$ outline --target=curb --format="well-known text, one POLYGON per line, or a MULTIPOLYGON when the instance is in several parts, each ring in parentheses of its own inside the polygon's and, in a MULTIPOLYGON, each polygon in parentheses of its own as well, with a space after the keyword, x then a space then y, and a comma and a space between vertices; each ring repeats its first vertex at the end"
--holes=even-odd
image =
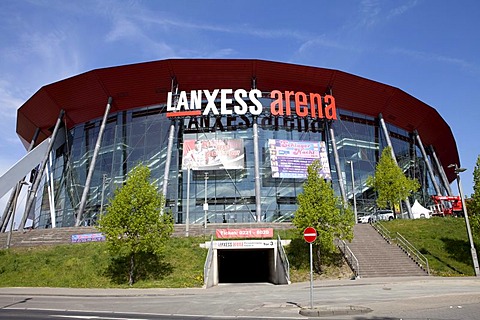
POLYGON ((333 307, 330 306, 323 307, 316 307, 312 309, 308 308, 302 308, 299 312, 299 314, 304 316, 311 317, 324 317, 329 316, 348 315, 363 314, 368 313, 374 311, 371 309, 366 307, 358 306, 333 307))

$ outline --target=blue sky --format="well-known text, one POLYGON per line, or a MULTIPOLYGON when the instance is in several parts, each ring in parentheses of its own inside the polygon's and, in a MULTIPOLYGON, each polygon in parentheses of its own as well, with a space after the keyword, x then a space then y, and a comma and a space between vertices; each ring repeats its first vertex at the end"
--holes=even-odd
MULTIPOLYGON (((25 154, 25 150, 15 132, 17 109, 42 86, 94 69, 168 58, 247 58, 271 60, 340 70, 397 87, 435 108, 450 126, 456 139, 462 166, 468 170, 461 175, 465 194, 470 195, 473 191, 472 173, 480 150, 480 67, 480 2, 473 0, 454 1, 440 0, 372 0, 356 1, 350 0, 328 1, 321 0, 299 1, 206 0, 138 1, 80 0, 76 1, 36 0, 1 0, 0 5, 0 115, 2 122, 0 129, 0 175, 25 154)), ((0 202, 2 213, 5 201, 5 196, 0 202)))

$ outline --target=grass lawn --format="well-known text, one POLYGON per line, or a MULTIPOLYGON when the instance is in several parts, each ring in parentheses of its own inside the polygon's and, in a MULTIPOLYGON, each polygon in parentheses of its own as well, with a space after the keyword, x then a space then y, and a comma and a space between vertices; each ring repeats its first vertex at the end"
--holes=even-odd
MULTIPOLYGON (((104 288, 128 288, 127 275, 120 274, 124 282, 115 281, 109 272, 110 259, 105 243, 87 243, 31 248, 13 248, 0 251, 0 287, 39 287, 104 288)), ((473 276, 474 271, 464 218, 433 218, 432 219, 400 220, 381 223, 392 233, 398 232, 402 235, 427 257, 432 274, 442 276, 473 276)), ((207 250, 200 247, 200 243, 211 240, 204 237, 192 237, 188 238, 171 238, 160 261, 154 264, 155 274, 135 283, 134 288, 168 288, 199 287, 203 286, 203 269, 207 250)), ((284 239, 292 239, 292 243, 286 250, 290 263, 290 275, 292 282, 309 281, 308 246, 296 230, 282 230, 274 233, 284 239)), ((325 268, 322 275, 314 274, 314 279, 345 279, 352 276, 351 271, 341 259, 336 259, 335 263, 325 268)), ((479 240, 475 244, 479 248, 479 240)))
MULTIPOLYGON (((434 275, 445 276, 460 276, 464 275, 471 276, 475 275, 465 222, 464 218, 438 217, 434 217, 429 219, 418 219, 414 220, 402 219, 381 223, 391 232, 397 232, 401 234, 421 252, 428 259, 430 268, 434 275)), ((480 248, 480 238, 474 236, 476 248, 480 248)))

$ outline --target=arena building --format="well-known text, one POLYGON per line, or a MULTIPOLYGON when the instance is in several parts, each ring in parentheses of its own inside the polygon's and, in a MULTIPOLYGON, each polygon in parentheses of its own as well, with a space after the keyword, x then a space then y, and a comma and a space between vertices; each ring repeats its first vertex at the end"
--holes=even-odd
POLYGON ((28 194, 20 228, 30 224, 35 228, 67 227, 93 224, 104 211, 115 190, 124 183, 128 172, 140 162, 151 168, 153 181, 166 198, 166 210, 171 211, 177 224, 273 222, 290 221, 296 208, 296 200, 306 176, 306 167, 315 159, 321 160, 323 177, 331 180, 336 194, 351 204, 355 201, 358 211, 369 211, 375 206, 375 194, 366 184, 367 177, 373 174, 381 152, 387 145, 392 147, 398 164, 407 176, 418 180, 422 186, 404 205, 407 212, 415 199, 426 206, 430 203, 430 195, 451 195, 450 185, 456 174, 446 166, 459 162, 457 147, 450 128, 435 109, 397 88, 337 70, 258 60, 171 59, 93 70, 43 87, 18 109, 17 132, 29 153, 2 177, 3 194, 15 186, 2 219, 2 231, 6 228, 22 186, 28 184, 28 194))

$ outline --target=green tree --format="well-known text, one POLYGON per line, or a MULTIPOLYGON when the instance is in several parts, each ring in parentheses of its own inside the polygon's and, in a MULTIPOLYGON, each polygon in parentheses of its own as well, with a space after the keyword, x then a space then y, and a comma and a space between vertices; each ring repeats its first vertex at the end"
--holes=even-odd
POLYGON ((353 238, 353 232, 354 218, 352 210, 345 207, 339 197, 335 196, 331 183, 326 181, 319 173, 321 166, 320 161, 314 161, 307 169, 308 175, 306 180, 303 185, 303 192, 297 196, 298 207, 292 222, 297 228, 299 232, 303 233, 304 229, 311 226, 317 230, 317 239, 313 244, 315 248, 315 270, 318 274, 322 272, 322 261, 321 257, 327 257, 332 255, 336 250, 334 242, 335 238, 350 240, 353 238))
POLYGON ((400 201, 405 200, 408 196, 417 191, 420 185, 417 180, 406 177, 400 168, 396 163, 392 157, 390 147, 386 147, 382 152, 380 159, 376 166, 375 175, 367 177, 367 185, 373 188, 377 195, 376 203, 379 208, 389 208, 394 209, 395 205, 400 203, 400 201))
POLYGON ((115 195, 107 209, 105 215, 100 218, 98 228, 105 235, 109 252, 114 257, 122 258, 128 262, 128 282, 131 286, 136 280, 137 275, 142 266, 142 262, 147 262, 143 258, 147 255, 153 255, 157 256, 162 252, 165 243, 170 237, 173 231, 173 220, 170 214, 160 214, 164 204, 164 199, 155 186, 149 182, 150 172, 148 167, 140 165, 130 171, 124 186, 116 190, 115 195))
POLYGON ((477 158, 476 165, 473 172, 473 194, 471 195, 471 199, 469 199, 467 208, 470 219, 470 223, 472 228, 477 235, 480 231, 480 154, 477 158))

